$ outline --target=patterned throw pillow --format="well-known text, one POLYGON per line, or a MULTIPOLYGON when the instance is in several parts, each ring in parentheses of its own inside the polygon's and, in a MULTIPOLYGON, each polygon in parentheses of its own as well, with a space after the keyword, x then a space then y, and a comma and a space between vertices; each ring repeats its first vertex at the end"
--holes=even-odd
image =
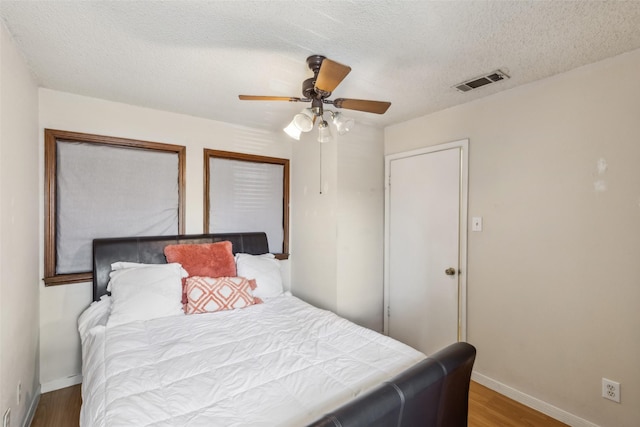
POLYGON ((255 280, 249 280, 243 277, 220 277, 216 278, 208 277, 194 276, 186 279, 186 293, 187 299, 186 310, 186 314, 193 314, 242 308, 262 302, 253 296, 253 291, 256 286, 255 280))

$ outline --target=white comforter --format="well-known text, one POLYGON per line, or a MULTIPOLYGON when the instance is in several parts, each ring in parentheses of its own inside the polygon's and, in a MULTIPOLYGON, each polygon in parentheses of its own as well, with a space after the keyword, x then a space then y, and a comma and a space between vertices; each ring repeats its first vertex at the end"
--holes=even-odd
POLYGON ((82 389, 83 403, 80 423, 81 427, 206 426, 303 426, 424 358, 423 354, 392 339, 356 325, 329 312, 315 308, 292 296, 284 295, 261 304, 233 311, 169 317, 105 328, 110 302, 108 297, 88 308, 78 322, 82 340, 84 381, 82 389))

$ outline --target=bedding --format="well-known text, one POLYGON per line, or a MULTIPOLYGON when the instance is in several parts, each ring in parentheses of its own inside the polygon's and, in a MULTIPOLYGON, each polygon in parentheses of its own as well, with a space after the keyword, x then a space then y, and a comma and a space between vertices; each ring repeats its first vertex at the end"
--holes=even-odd
POLYGON ((155 426, 226 426, 303 426, 424 359, 424 355, 398 341, 358 326, 327 311, 320 310, 286 293, 245 308, 192 315, 163 317, 110 326, 109 321, 112 299, 104 295, 83 313, 79 320, 83 357, 83 400, 80 427, 155 426))
POLYGON ((454 343, 427 357, 396 341, 355 325, 328 312, 317 309, 283 292, 278 261, 270 256, 265 232, 109 238, 93 240, 93 304, 80 316, 79 325, 83 356, 83 403, 81 413, 81 426, 299 426, 314 420, 308 427, 387 427, 393 425, 409 427, 465 427, 467 423, 469 383, 476 349, 467 343, 454 343), (249 260, 249 267, 268 266, 266 271, 256 270, 257 289, 274 273, 268 291, 276 291, 265 302, 237 309, 190 315, 170 315, 115 324, 109 322, 117 295, 108 296, 109 280, 113 270, 153 265, 160 268, 168 262, 163 250, 169 245, 213 243, 231 241, 233 255, 246 254, 254 256, 237 256, 238 265, 249 260))

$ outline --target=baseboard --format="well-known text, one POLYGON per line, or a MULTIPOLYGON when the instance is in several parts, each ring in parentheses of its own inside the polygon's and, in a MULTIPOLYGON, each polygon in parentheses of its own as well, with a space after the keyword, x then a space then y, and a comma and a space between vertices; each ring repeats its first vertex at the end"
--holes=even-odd
POLYGON ((22 427, 29 427, 32 422, 39 402, 41 393, 39 386, 34 394, 34 398, 32 400, 25 417, 23 421, 22 427))
POLYGON ((41 385, 41 393, 45 393, 56 390, 72 386, 78 384, 82 383, 82 375, 74 375, 67 377, 58 379, 45 383, 41 385))
POLYGON ((535 410, 573 427, 600 427, 600 426, 554 406, 548 403, 513 388, 509 386, 484 375, 474 371, 472 374, 472 380, 505 396, 535 410))

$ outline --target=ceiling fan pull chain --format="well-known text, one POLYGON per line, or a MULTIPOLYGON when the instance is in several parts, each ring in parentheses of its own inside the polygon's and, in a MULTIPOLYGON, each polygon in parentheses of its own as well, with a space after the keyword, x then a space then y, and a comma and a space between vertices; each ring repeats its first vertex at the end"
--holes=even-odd
POLYGON ((320 195, 324 194, 322 192, 322 145, 324 144, 318 144, 319 148, 319 193, 320 195))

